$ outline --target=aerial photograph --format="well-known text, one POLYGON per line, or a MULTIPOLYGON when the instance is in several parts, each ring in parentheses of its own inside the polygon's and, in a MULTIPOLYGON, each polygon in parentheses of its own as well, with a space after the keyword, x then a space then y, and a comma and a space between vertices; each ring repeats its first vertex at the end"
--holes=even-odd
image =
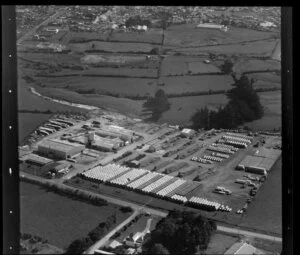
POLYGON ((195 254, 202 255, 225 254, 282 254, 282 148, 281 75, 281 7, 179 6, 49 5, 16 5, 16 14, 18 101, 18 145, 20 188, 20 254, 195 254))

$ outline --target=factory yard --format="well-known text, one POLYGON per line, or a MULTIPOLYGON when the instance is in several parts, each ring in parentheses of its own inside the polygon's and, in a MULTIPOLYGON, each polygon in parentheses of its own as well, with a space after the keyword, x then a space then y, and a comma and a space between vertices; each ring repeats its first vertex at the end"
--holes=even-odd
MULTIPOLYGON (((103 114, 88 120, 74 120, 70 118, 55 117, 37 129, 37 135, 41 137, 30 148, 26 153, 20 154, 21 166, 21 171, 60 181, 64 179, 66 184, 98 193, 116 197, 152 207, 165 209, 178 208, 189 208, 193 210, 201 210, 210 217, 221 221, 238 225, 242 224, 249 207, 255 202, 256 193, 260 195, 260 190, 269 180, 268 176, 273 174, 271 168, 281 154, 281 137, 243 131, 237 132, 223 130, 195 131, 188 129, 179 130, 175 126, 152 124, 120 115, 103 114)), ((278 232, 269 226, 265 231, 278 232)))

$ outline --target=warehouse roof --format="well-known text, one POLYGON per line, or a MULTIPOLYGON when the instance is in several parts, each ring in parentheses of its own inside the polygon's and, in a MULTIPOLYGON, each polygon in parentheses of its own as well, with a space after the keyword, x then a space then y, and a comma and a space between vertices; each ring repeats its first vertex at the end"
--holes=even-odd
POLYGON ((30 153, 32 154, 28 154, 23 157, 22 156, 22 160, 29 161, 42 165, 49 164, 47 163, 53 162, 53 160, 43 157, 30 153))
POLYGON ((242 255, 249 254, 256 254, 256 248, 253 246, 243 242, 239 242, 241 243, 236 243, 231 246, 224 254, 224 255, 231 254, 229 255, 244 254, 242 255))
POLYGON ((65 141, 56 139, 53 139, 49 140, 44 140, 41 144, 40 142, 39 147, 46 147, 56 149, 58 150, 67 152, 72 149, 76 147, 80 147, 84 146, 84 145, 73 143, 72 143, 65 141))
POLYGON ((265 148, 261 148, 255 152, 254 156, 270 158, 271 159, 277 159, 281 154, 281 150, 269 149, 265 148))
POLYGON ((238 164, 247 167, 257 167, 266 169, 268 171, 272 167, 276 160, 276 159, 261 157, 248 155, 238 164))

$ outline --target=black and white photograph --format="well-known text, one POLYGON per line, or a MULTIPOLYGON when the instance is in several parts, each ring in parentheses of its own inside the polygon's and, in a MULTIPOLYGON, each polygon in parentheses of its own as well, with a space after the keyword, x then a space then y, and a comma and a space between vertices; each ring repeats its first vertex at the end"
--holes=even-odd
MULTIPOLYGON (((226 254, 244 255, 283 254, 284 219, 283 202, 283 155, 285 150, 282 131, 288 123, 283 123, 283 90, 287 88, 282 61, 283 37, 282 6, 216 6, 56 5, 15 5, 15 40, 16 90, 8 90, 16 95, 17 133, 17 169, 9 169, 8 175, 17 175, 19 229, 17 249, 19 254, 193 254, 201 255, 226 254)), ((6 209, 13 215, 13 209, 6 209)))

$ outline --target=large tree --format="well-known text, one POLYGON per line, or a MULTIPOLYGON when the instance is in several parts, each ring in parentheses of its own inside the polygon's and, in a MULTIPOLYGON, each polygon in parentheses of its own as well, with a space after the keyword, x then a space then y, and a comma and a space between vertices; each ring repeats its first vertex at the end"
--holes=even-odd
POLYGON ((218 111, 209 111, 207 107, 197 110, 191 118, 193 124, 193 128, 197 129, 202 128, 206 129, 217 128, 235 128, 240 125, 254 120, 260 119, 263 115, 264 111, 257 93, 253 87, 253 79, 249 79, 246 75, 242 75, 240 79, 236 79, 232 89, 228 91, 227 95, 229 102, 223 108, 219 108, 218 111))
POLYGON ((190 212, 171 211, 166 218, 162 219, 157 225, 155 230, 152 231, 150 235, 146 237, 142 248, 143 254, 153 254, 154 251, 161 250, 167 251, 171 254, 193 254, 199 250, 205 250, 209 242, 212 232, 215 231, 215 223, 208 221, 207 219, 200 215, 190 212))

